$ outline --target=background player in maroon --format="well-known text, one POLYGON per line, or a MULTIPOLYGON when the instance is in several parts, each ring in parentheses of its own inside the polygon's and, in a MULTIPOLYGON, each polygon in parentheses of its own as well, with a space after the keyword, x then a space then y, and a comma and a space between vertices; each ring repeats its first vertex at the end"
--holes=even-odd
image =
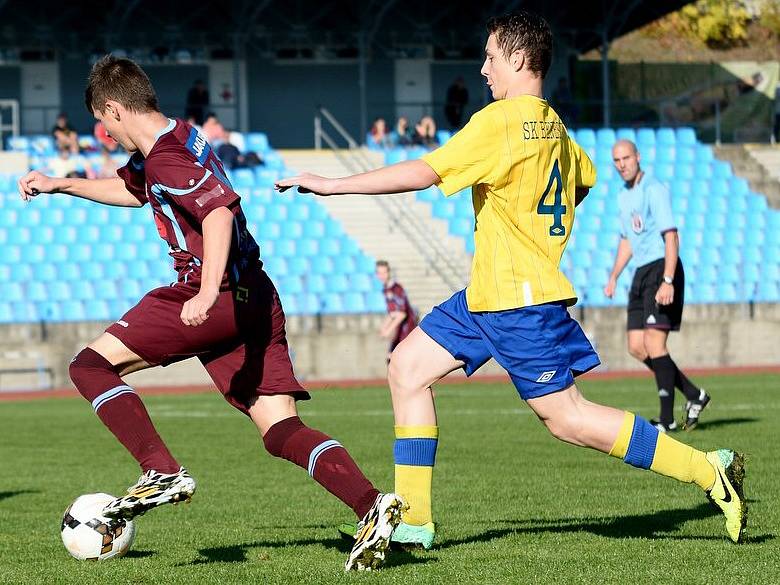
POLYGON ((389 341, 388 356, 388 362, 393 351, 411 332, 417 324, 416 314, 403 287, 393 279, 389 263, 384 260, 378 260, 375 266, 376 277, 382 282, 388 315, 380 328, 380 336, 389 341))
POLYGON ((324 434, 306 426, 297 415, 296 400, 310 398, 293 374, 285 333, 285 317, 275 287, 262 269, 258 246, 247 230, 239 199, 205 137, 185 122, 168 118, 160 112, 156 95, 146 74, 133 61, 106 56, 92 67, 86 92, 86 105, 113 138, 133 155, 114 180, 54 179, 33 171, 19 181, 20 194, 26 201, 40 193, 64 193, 111 205, 139 207, 149 202, 161 237, 167 241, 179 279, 171 285, 153 290, 72 360, 69 374, 80 393, 91 402, 98 416, 141 465, 142 476, 126 495, 109 504, 103 514, 116 518, 131 518, 161 504, 189 499, 195 490, 195 479, 175 460, 156 431, 139 396, 120 377, 128 373, 197 356, 228 401, 251 418, 262 434, 264 445, 271 454, 292 461, 355 511, 365 527, 347 562, 347 568, 366 568, 380 565, 394 525, 400 518, 401 500, 394 494, 380 494, 362 473, 342 445, 324 434))

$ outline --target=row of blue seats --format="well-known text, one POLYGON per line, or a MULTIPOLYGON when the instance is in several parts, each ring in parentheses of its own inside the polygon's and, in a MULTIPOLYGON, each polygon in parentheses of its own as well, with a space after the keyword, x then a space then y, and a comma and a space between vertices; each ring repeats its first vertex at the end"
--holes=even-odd
POLYGON ((592 129, 588 128, 568 129, 568 134, 579 144, 584 147, 599 145, 611 146, 618 140, 624 139, 629 140, 639 145, 665 145, 669 146, 680 145, 695 146, 697 142, 695 130, 690 127, 682 127, 676 128, 664 127, 659 129, 648 128, 606 128, 592 129))
MULTIPOLYGON (((51 135, 40 134, 28 136, 9 136, 6 140, 5 146, 7 150, 11 150, 33 154, 48 154, 56 152, 54 140, 51 135)), ((246 150, 263 154, 267 156, 271 148, 266 134, 262 132, 251 132, 242 134, 246 150)), ((81 134, 78 138, 79 145, 83 149, 99 150, 99 145, 95 137, 90 134, 81 134)))
MULTIPOLYGON (((780 284, 780 265, 776 263, 762 265, 748 264, 740 266, 729 264, 721 266, 694 266, 689 264, 685 264, 685 273, 686 285, 729 283, 734 284, 743 283, 748 284, 771 283, 780 284)), ((592 286, 594 281, 602 284, 606 282, 611 271, 611 265, 603 264, 599 266, 561 268, 577 289, 592 286)), ((620 280, 626 288, 630 285, 630 273, 620 280)))
MULTIPOLYGON (((0 324, 46 321, 50 322, 73 321, 105 321, 118 319, 137 302, 137 298, 113 298, 72 299, 53 300, 49 298, 37 301, 27 299, 12 301, 5 299, 0 302, 0 324)), ((284 310, 288 316, 297 315, 358 313, 383 313, 386 309, 384 297, 380 291, 362 292, 351 292, 342 293, 330 292, 320 295, 309 292, 297 294, 280 294, 284 310)))
MULTIPOLYGON (((761 283, 703 283, 694 285, 686 283, 685 294, 685 304, 735 303, 756 302, 780 302, 780 284, 776 283, 759 282, 761 283)), ((628 295, 626 289, 619 289, 611 300, 604 295, 602 286, 591 286, 578 291, 580 305, 597 307, 610 306, 625 306, 628 300, 628 295)))

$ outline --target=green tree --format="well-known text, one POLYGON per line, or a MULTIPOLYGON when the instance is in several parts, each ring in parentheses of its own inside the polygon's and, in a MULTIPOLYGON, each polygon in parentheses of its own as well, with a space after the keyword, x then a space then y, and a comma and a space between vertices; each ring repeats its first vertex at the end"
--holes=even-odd
POLYGON ((699 0, 695 3, 685 6, 680 12, 680 19, 697 38, 712 48, 728 48, 744 44, 748 38, 748 28, 751 18, 743 2, 732 0, 699 0))

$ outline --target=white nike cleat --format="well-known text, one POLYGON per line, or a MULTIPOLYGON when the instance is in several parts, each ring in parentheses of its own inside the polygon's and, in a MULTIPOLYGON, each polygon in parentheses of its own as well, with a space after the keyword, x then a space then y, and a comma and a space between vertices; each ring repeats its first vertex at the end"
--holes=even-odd
POLYGON ((103 516, 114 519, 124 519, 128 520, 140 515, 151 509, 164 504, 171 503, 186 502, 190 500, 196 489, 196 482, 185 468, 181 467, 178 472, 171 474, 164 474, 150 470, 141 475, 137 483, 129 488, 126 495, 112 501, 103 509, 103 516))
POLYGON ((358 525, 358 529, 353 547, 345 566, 345 571, 356 570, 370 571, 378 569, 384 564, 392 533, 401 520, 402 511, 406 507, 401 497, 393 493, 379 494, 374 504, 358 525))

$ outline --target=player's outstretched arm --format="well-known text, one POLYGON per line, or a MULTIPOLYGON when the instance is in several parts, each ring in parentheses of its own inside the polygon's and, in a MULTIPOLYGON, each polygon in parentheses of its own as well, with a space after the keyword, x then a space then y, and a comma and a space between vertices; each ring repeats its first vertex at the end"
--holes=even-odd
POLYGON ((611 299, 614 294, 618 278, 632 257, 632 251, 631 246, 627 238, 622 237, 619 244, 614 265, 607 284, 604 289, 605 296, 611 299))
POLYGON ((109 205, 131 207, 141 207, 141 202, 128 191, 123 180, 119 177, 106 179, 57 178, 47 176, 37 171, 31 171, 22 177, 18 182, 18 189, 21 197, 24 201, 29 201, 40 193, 63 193, 109 205))
POLYGON ((391 194, 422 190, 440 182, 439 177, 427 163, 421 160, 402 161, 397 164, 364 173, 341 178, 327 178, 307 173, 277 181, 276 189, 282 192, 294 186, 298 187, 300 192, 310 192, 320 195, 361 194, 391 194))

